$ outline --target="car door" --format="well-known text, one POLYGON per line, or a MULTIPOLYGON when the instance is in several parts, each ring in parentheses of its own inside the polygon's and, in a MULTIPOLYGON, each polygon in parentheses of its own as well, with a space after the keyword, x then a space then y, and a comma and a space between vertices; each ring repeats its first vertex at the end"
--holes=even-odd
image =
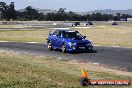
POLYGON ((53 35, 52 40, 52 45, 53 47, 57 47, 57 39, 59 31, 57 30, 53 33, 52 37, 53 35))
POLYGON ((59 30, 56 41, 56 45, 59 49, 60 47, 61 49, 63 40, 62 36, 62 32, 60 31, 59 30))

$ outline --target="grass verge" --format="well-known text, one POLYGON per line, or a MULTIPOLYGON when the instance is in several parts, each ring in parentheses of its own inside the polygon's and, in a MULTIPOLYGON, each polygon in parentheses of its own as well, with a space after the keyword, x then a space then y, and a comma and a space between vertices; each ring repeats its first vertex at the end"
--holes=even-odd
MULTIPOLYGON (((112 46, 128 47, 132 47, 132 31, 131 27, 126 28, 128 27, 116 26, 109 26, 105 27, 95 26, 94 27, 86 28, 73 28, 73 30, 75 30, 79 31, 82 35, 86 35, 89 40, 95 45, 112 46)), ((50 29, 44 29, 42 30, 36 29, 32 30, 0 30, 0 41, 6 41, 23 42, 46 42, 46 39, 48 35, 48 33, 50 29)))
POLYGON ((7 25, 9 24, 6 25, 0 24, 0 28, 24 28, 27 27, 23 25, 19 25, 17 24, 18 25, 13 24, 15 25, 7 25))
POLYGON ((48 35, 49 31, 48 29, 44 30, 40 30, 36 29, 37 30, 0 30, 0 41, 6 41, 21 42, 46 42, 46 39, 48 35))
MULTIPOLYGON (((71 63, 68 61, 64 61, 62 60, 60 61, 50 57, 43 56, 27 55, 15 53, 14 52, 0 51, 0 88, 81 88, 80 82, 81 76, 81 65, 77 64, 71 63)), ((132 78, 132 76, 124 76, 116 75, 113 73, 95 71, 91 69, 90 71, 89 69, 89 74, 91 79, 127 79, 131 80, 132 78)), ((130 86, 89 86, 88 88, 128 88, 132 88, 131 84, 130 86)))

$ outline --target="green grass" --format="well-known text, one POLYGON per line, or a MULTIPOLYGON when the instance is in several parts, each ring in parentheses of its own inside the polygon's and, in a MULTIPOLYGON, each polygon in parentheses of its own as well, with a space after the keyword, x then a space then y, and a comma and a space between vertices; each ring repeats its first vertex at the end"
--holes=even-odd
MULTIPOLYGON (((82 88, 82 87, 79 82, 80 82, 81 78, 81 66, 77 64, 71 63, 67 61, 60 61, 50 57, 43 56, 25 55, 17 54, 13 52, 2 51, 1 53, 0 51, 0 88, 82 88)), ((89 74, 91 79, 127 79, 131 80, 132 78, 131 76, 122 76, 109 73, 105 72, 101 72, 90 70, 89 69, 89 74)), ((132 86, 90 86, 87 88, 132 88, 132 86)))
POLYGON ((6 25, 0 24, 0 28, 22 28, 26 27, 26 26, 18 24, 17 25, 13 24, 15 25, 6 25))
POLYGON ((45 30, 0 30, 0 41, 7 41, 22 42, 45 42, 48 35, 49 30, 47 29, 48 30, 43 29, 45 30))
POLYGON ((15 25, 0 25, 0 28, 11 28, 15 27, 15 25))

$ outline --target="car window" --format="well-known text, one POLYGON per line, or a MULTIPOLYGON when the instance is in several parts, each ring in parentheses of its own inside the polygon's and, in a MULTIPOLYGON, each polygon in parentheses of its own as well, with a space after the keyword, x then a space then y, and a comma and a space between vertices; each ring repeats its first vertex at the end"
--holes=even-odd
POLYGON ((64 38, 79 38, 79 39, 84 37, 78 32, 64 32, 63 35, 64 38))
POLYGON ((56 31, 52 34, 55 35, 57 36, 59 33, 59 31, 56 31))
POLYGON ((62 35, 61 31, 59 31, 58 34, 60 37, 62 35))
POLYGON ((74 32, 64 32, 63 37, 66 38, 75 38, 76 37, 76 33, 74 32))
POLYGON ((82 38, 83 36, 79 33, 77 32, 76 34, 78 38, 82 38))

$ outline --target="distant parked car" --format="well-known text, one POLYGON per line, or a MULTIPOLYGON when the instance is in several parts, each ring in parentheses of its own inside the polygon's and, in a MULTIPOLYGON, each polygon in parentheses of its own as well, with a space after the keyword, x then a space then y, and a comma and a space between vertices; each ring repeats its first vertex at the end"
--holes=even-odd
POLYGON ((118 23, 117 22, 113 22, 112 25, 118 25, 118 23))
POLYGON ((94 24, 90 21, 88 21, 85 25, 87 26, 92 25, 94 24))
POLYGON ((76 26, 80 25, 80 22, 74 22, 73 21, 72 26, 76 26))
POLYGON ((68 30, 56 30, 55 32, 51 34, 51 32, 49 35, 47 39, 47 43, 48 47, 49 50, 58 49, 62 50, 62 52, 66 52, 70 51, 68 52, 85 51, 92 51, 93 45, 92 47, 92 43, 88 40, 84 38, 86 38, 86 36, 82 36, 78 31, 68 30))

